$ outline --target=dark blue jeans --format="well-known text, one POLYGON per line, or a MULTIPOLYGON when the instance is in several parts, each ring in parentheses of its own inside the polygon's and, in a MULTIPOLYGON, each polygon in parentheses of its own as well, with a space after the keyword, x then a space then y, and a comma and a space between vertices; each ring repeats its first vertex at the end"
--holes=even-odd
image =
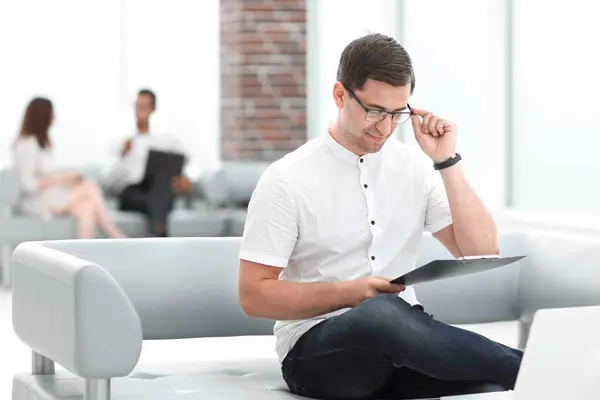
POLYGON ((455 395, 509 390, 514 388, 523 353, 519 350, 504 346, 480 335, 439 322, 422 310, 421 306, 412 306, 394 294, 385 294, 369 299, 341 315, 325 320, 304 334, 285 358, 282 365, 283 376, 291 392, 304 396, 325 399, 371 399, 380 398, 403 399, 431 398, 455 395))

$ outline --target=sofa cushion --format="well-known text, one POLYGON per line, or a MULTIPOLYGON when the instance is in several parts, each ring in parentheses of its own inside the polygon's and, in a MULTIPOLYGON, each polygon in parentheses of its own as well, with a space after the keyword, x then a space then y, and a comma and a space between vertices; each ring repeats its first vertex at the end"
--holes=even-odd
MULTIPOLYGON (((260 336, 144 341, 140 358, 137 366, 128 377, 112 379, 112 400, 152 399, 157 400, 178 398, 192 400, 225 399, 302 399, 289 392, 283 379, 275 350, 275 336, 260 336)), ((19 374, 14 378, 13 399, 43 400, 58 399, 71 400, 80 399, 84 389, 84 381, 61 368, 57 366, 57 374, 53 376, 32 376, 28 374, 19 374)), ((515 321, 480 324, 460 325, 459 327, 470 330, 509 346, 517 346, 519 322, 515 321)))
POLYGON ((197 195, 204 199, 208 204, 214 207, 240 207, 245 208, 250 200, 252 194, 257 183, 264 172, 271 162, 251 161, 236 161, 234 162, 226 162, 221 165, 207 171, 200 177, 196 183, 195 191, 197 195))
POLYGON ((225 217, 222 213, 216 212, 206 212, 201 210, 185 209, 176 209, 170 214, 168 224, 168 231, 170 236, 177 237, 215 237, 224 235, 226 228, 226 222, 225 217))
POLYGON ((10 243, 12 244, 27 240, 42 240, 46 239, 45 232, 45 222, 40 218, 36 216, 20 215, 20 214, 5 218, 0 221, 0 239, 5 243, 10 243))
MULTIPOLYGON (((4 219, 0 225, 0 239, 7 242, 17 244, 23 241, 73 239, 76 234, 76 223, 73 218, 66 216, 58 216, 47 222, 36 216, 23 215, 19 214, 4 219)), ((226 216, 222 213, 208 213, 197 210, 175 209, 169 217, 169 231, 171 236, 181 237, 222 236, 226 229, 226 216)), ((110 214, 117 226, 127 235, 131 237, 148 237, 148 224, 145 217, 141 213, 110 210, 110 214)), ((97 232, 102 238, 102 231, 97 232)))
POLYGON ((243 236, 244 229, 247 216, 247 209, 236 208, 238 209, 227 209, 223 210, 227 220, 227 231, 229 236, 243 236))

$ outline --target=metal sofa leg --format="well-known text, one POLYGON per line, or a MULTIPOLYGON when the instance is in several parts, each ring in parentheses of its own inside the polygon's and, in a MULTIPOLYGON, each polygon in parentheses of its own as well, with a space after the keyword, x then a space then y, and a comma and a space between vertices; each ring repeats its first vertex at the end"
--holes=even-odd
MULTIPOLYGON (((85 391, 84 400, 110 400, 110 379, 86 379, 85 384, 85 391)), ((55 363, 50 359, 36 352, 32 352, 32 375, 55 375, 55 363)))
POLYGON ((0 244, 0 254, 1 257, 0 262, 0 286, 7 287, 11 287, 11 262, 13 247, 11 244, 5 243, 0 244))
POLYGON ((55 363, 50 359, 36 352, 32 352, 32 375, 55 375, 55 363))
POLYGON ((86 379, 85 384, 85 393, 84 400, 110 400, 110 379, 86 379))

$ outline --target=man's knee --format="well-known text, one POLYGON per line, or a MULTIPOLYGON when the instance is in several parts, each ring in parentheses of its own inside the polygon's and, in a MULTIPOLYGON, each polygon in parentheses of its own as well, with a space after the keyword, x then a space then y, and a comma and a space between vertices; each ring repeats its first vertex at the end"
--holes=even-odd
POLYGON ((72 212, 73 215, 78 218, 84 218, 93 216, 95 213, 95 206, 92 202, 88 201, 86 201, 78 204, 73 207, 72 212))
POLYGON ((364 301, 357 306, 363 313, 372 314, 388 319, 388 317, 396 318, 401 315, 408 315, 408 316, 414 312, 410 304, 396 294, 381 294, 364 301))
POLYGON ((415 320, 417 311, 412 308, 411 305, 401 298, 394 294, 382 294, 367 300, 355 307, 352 317, 356 319, 356 326, 361 328, 364 333, 385 338, 394 337, 404 332, 408 334, 413 330, 419 326, 415 320))

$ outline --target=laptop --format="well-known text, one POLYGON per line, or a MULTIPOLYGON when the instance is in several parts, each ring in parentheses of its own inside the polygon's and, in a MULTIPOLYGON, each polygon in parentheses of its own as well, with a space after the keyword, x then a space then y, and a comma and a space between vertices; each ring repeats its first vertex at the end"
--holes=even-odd
POLYGON ((445 398, 450 400, 600 400, 600 306, 581 307, 539 310, 535 315, 514 391, 451 397, 445 398))
POLYGON ((185 161, 185 157, 183 154, 150 149, 148 155, 145 173, 144 180, 150 180, 155 177, 159 173, 166 173, 170 178, 182 175, 185 161))

